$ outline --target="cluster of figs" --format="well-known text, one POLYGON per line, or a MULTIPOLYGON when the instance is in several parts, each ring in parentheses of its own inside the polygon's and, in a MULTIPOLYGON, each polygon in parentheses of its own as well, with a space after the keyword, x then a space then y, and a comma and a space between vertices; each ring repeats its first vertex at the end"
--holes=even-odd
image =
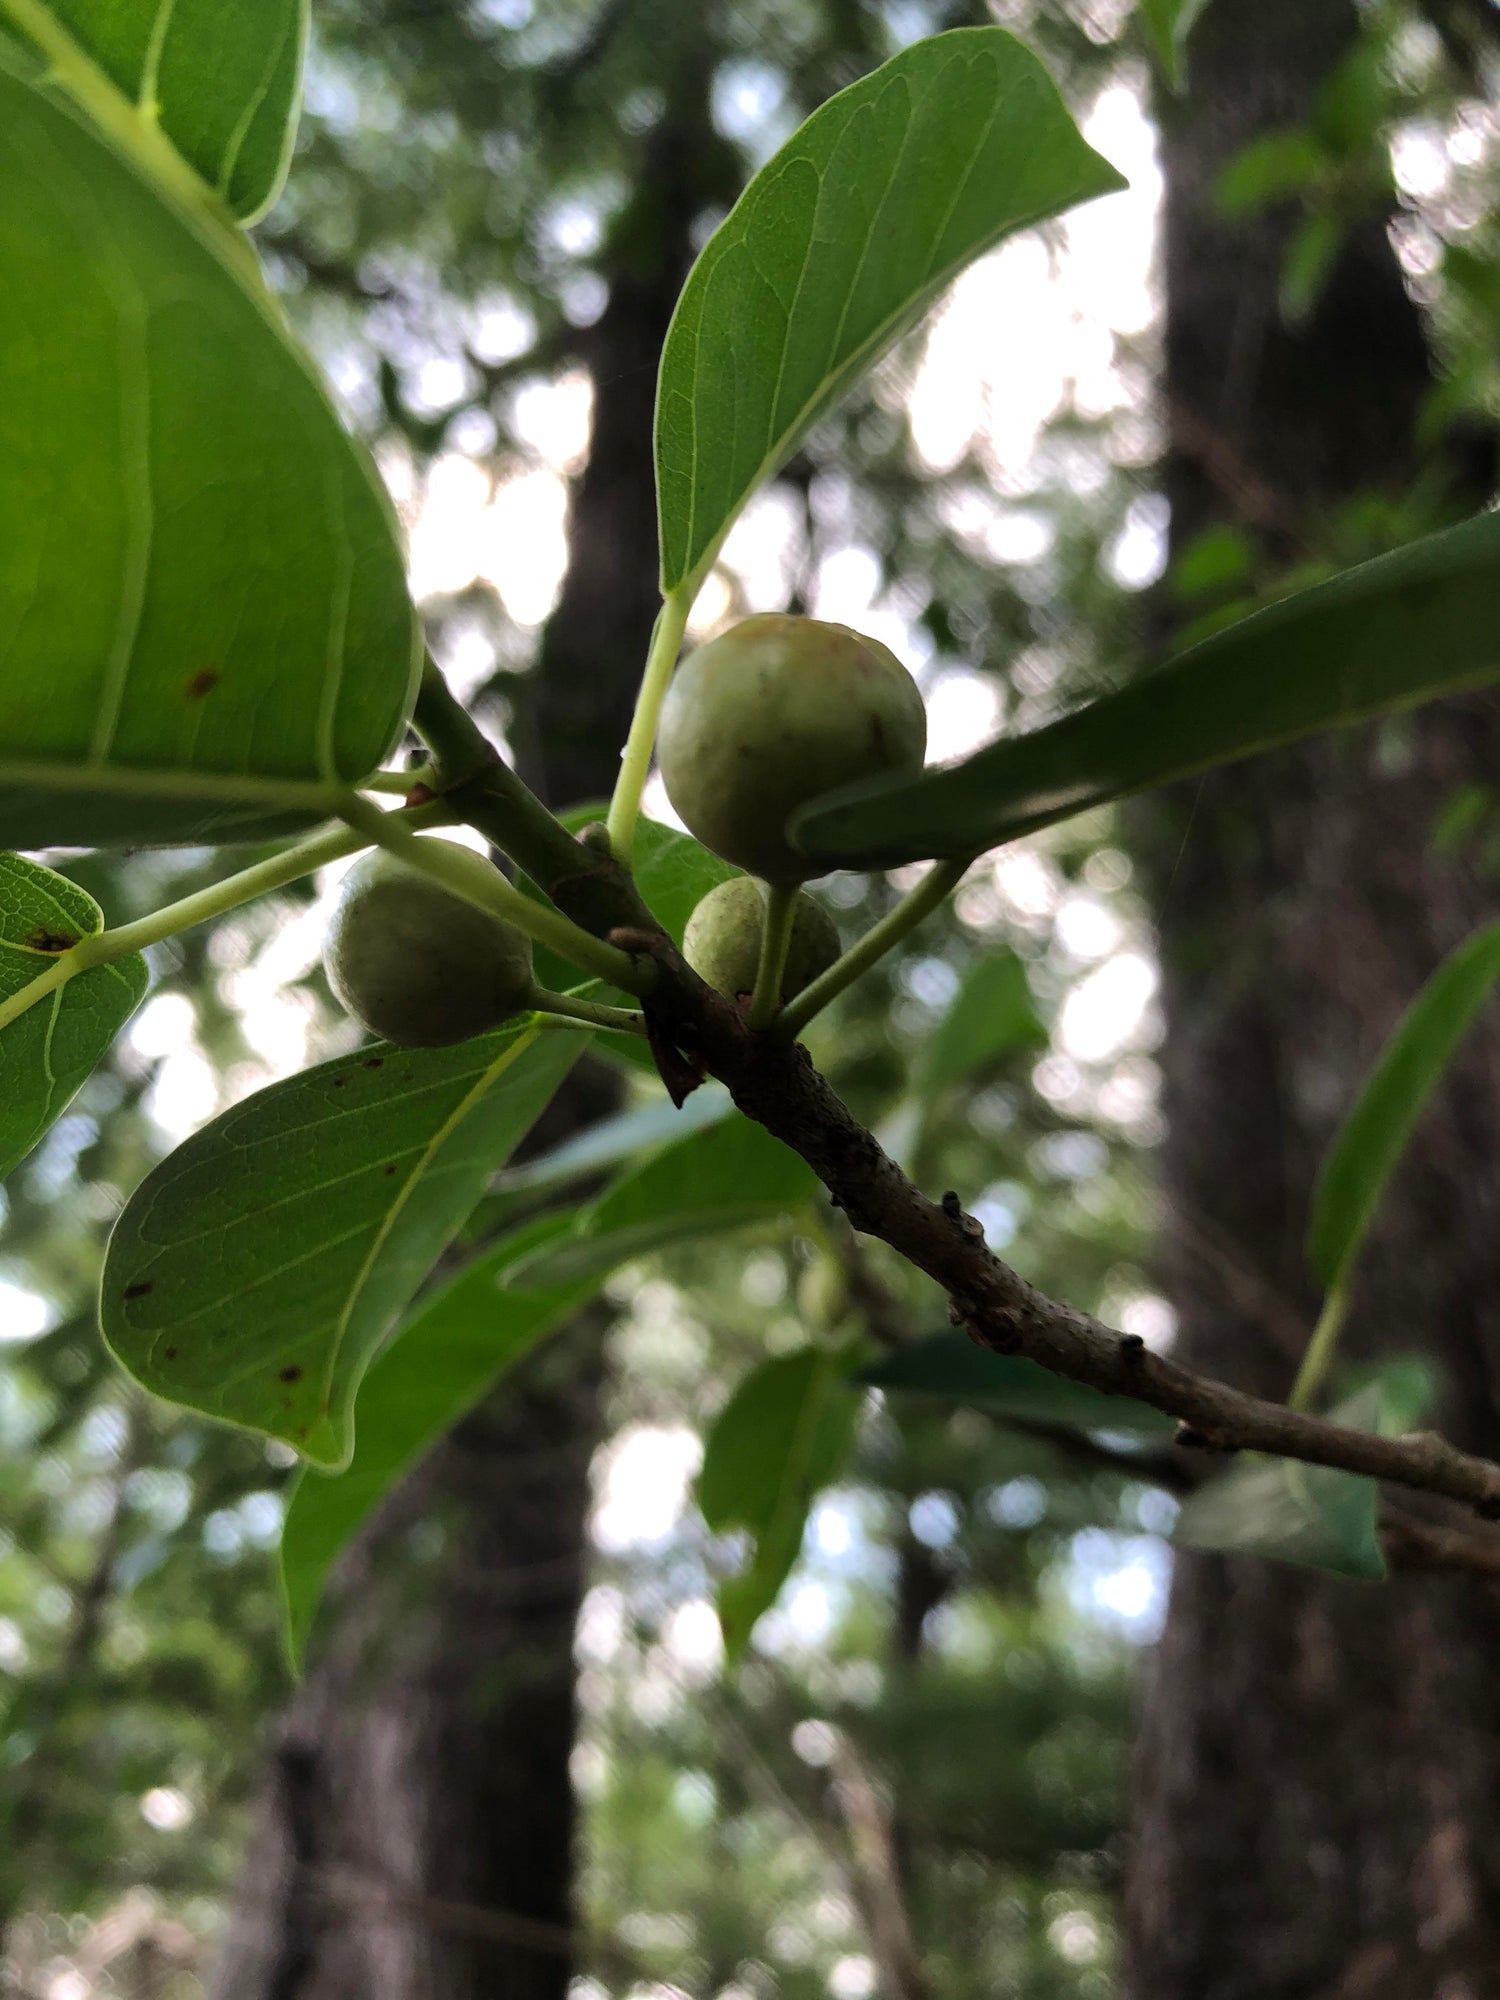
MULTIPOLYGON (((729 997, 746 998, 755 985, 765 919, 765 884, 798 890, 780 998, 785 1003, 831 965, 841 950, 832 918, 800 885, 821 869, 790 846, 785 827, 798 807, 825 792, 865 778, 920 769, 926 749, 926 716, 912 675, 886 646, 840 625, 787 614, 746 618, 690 654, 669 688, 661 716, 657 755, 667 795, 684 824, 706 848, 746 872, 719 885, 699 902, 685 932, 683 956, 704 981, 729 997)), ((349 869, 328 931, 324 966, 341 1006, 375 1035, 407 1047, 446 1046, 488 1031, 538 1004, 529 939, 522 932, 383 850, 374 850, 349 869)), ((449 842, 454 867, 473 868, 480 883, 492 865, 471 850, 449 842)))

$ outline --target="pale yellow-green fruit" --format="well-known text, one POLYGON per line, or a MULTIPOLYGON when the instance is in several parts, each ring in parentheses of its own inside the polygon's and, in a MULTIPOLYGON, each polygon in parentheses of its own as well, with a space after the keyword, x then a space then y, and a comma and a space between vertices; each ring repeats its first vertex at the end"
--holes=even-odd
MULTIPOLYGON (((755 985, 766 912, 762 885, 746 875, 719 884, 698 903, 686 927, 683 949, 684 958, 706 983, 732 999, 752 992, 755 985)), ((799 891, 779 998, 784 1005, 836 961, 842 951, 837 930, 828 912, 807 893, 799 891)))
POLYGON ((663 706, 658 743, 659 763, 668 797, 686 825, 705 846, 750 873, 780 884, 801 882, 827 870, 797 852, 786 835, 787 820, 799 807, 823 793, 860 780, 921 769, 926 747, 926 716, 914 679, 888 648, 843 626, 790 615, 757 615, 693 651, 677 672, 663 706))
MULTIPOLYGON (((346 1011, 375 1035, 405 1047, 445 1047, 494 1029, 532 1004, 531 940, 513 926, 446 889, 386 850, 374 850, 360 859, 345 876, 325 941, 324 964, 331 989, 346 1011)), ((470 849, 447 841, 438 843, 478 885, 496 878, 492 865, 470 849)))

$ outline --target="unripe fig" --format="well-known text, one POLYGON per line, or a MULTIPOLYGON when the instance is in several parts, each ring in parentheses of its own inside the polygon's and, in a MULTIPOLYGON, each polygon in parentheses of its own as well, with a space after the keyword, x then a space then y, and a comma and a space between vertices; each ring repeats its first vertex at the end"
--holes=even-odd
MULTIPOLYGON (((377 1036, 406 1047, 445 1047, 493 1029, 532 1004, 531 941, 517 928, 441 886, 393 854, 377 848, 363 857, 346 873, 325 941, 324 964, 331 989, 346 1011, 377 1036)), ((471 850, 451 841, 440 843, 479 884, 494 876, 492 865, 471 850)))
MULTIPOLYGON (((760 884, 746 875, 719 884, 699 902, 687 924, 682 951, 689 965, 711 986, 733 999, 754 991, 766 915, 765 894, 760 884)), ((799 891, 779 997, 784 1005, 836 961, 842 951, 837 930, 827 911, 808 894, 799 891)))
POLYGON ((791 885, 826 871, 790 846, 785 826, 794 810, 822 793, 858 780, 921 768, 926 746, 926 714, 914 679, 887 647, 839 625, 788 615, 756 615, 699 648, 680 666, 663 705, 658 745, 661 773, 671 803, 693 834, 715 853, 767 881, 791 885))

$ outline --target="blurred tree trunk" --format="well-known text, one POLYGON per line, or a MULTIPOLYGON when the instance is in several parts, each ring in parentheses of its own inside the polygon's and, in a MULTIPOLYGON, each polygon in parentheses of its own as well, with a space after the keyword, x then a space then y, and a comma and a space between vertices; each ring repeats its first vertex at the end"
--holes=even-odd
MULTIPOLYGON (((1500 1605, 1493 1585, 1467 1577, 1398 1577, 1384 1588, 1336 1582, 1265 1562, 1181 1556, 1147 1704, 1138 1768, 1128 1900, 1128 1991, 1138 2000, 1480 2000, 1500 1991, 1500 1605)), ((1500 714, 1478 695, 1224 774, 1143 811, 1137 824, 1156 895, 1164 965, 1167 1228, 1162 1256, 1186 1358, 1268 1395, 1285 1395, 1317 1304, 1302 1246, 1315 1167, 1392 1023, 1443 953, 1494 912, 1493 881, 1468 852, 1444 852, 1430 837, 1445 800, 1500 770, 1500 714)), ((1188 98, 1165 108, 1168 484, 1176 551, 1209 525, 1235 520, 1282 561, 1325 541, 1340 504, 1357 493, 1400 493, 1415 472, 1413 422, 1430 378, 1419 325, 1381 225, 1354 234, 1310 319, 1291 329, 1277 315, 1278 277, 1292 221, 1284 212, 1231 224, 1215 208, 1218 170, 1257 131, 1300 122, 1357 31, 1353 0, 1214 0, 1194 37, 1188 98)), ((1359 1270, 1347 1354, 1426 1353, 1444 1380, 1436 1419, 1469 1450, 1500 1451, 1500 1029, 1493 1008, 1470 1039, 1398 1175, 1359 1270)), ((1477 465, 1458 489, 1470 508, 1488 497, 1477 465)))
MULTIPOLYGON (((344 1561, 314 1662, 280 1729, 241 1887, 211 1993, 228 2000, 562 2000, 571 1974, 574 1810, 569 1770, 575 1723, 572 1640, 583 1583, 590 1460, 601 1430, 603 1315, 593 1312, 551 1342, 433 1452, 393 1496, 344 1561)), ((599 322, 579 338, 598 391, 590 456, 572 501, 569 562, 559 604, 545 634, 532 715, 522 719, 528 777, 557 806, 610 792, 658 599, 651 441, 656 362, 702 205, 725 191, 704 188, 704 162, 725 157, 706 132, 707 45, 679 77, 675 105, 649 140, 641 183, 612 244, 609 301, 599 322)), ((549 1143, 609 1108, 616 1086, 601 1068, 572 1085, 547 1114, 549 1143)))

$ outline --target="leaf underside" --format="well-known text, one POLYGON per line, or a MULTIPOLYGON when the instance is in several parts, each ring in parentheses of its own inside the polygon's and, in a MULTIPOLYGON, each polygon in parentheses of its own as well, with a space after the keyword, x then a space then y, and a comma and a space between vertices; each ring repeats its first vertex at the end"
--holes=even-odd
POLYGON ((1018 40, 996 27, 956 29, 918 43, 824 104, 758 173, 700 255, 684 287, 664 345, 658 389, 656 451, 663 590, 668 593, 700 579, 737 511, 822 412, 910 325, 964 266, 1009 233, 1123 185, 1119 175, 1083 142, 1045 68, 1018 40))
MULTIPOLYGON (((25 1156, 64 1110, 143 997, 150 977, 143 957, 136 954, 76 976, 0 1032, 0 1180, 25 1156)), ((93 898, 66 878, 16 855, 0 854, 0 1001, 10 997, 38 977, 58 953, 103 929, 103 915, 93 898)))
POLYGON ((405 1051, 378 1043, 262 1091, 217 1119, 158 1166, 132 1197, 111 1236, 102 1283, 101 1318, 105 1339, 124 1366, 150 1391, 208 1415, 284 1439, 315 1464, 338 1467, 353 1448, 353 1397, 365 1367, 483 1191, 557 1088, 586 1037, 542 1033, 524 1023, 449 1049, 405 1051))
POLYGON ((154 105, 156 121, 181 155, 238 219, 247 222, 265 211, 280 189, 289 156, 299 94, 307 11, 306 0, 157 0, 46 0, 50 11, 131 102, 148 111, 154 105))
POLYGON ((1500 673, 1500 514, 1490 513, 1397 550, 1271 605, 1113 693, 1036 732, 995 742, 952 768, 836 792, 806 808, 793 823, 793 839, 806 853, 831 866, 885 867, 923 858, 973 855, 1097 806, 1306 736, 1482 684, 1500 673))
POLYGON ((24 848, 262 838, 326 816, 331 788, 367 775, 396 740, 414 699, 418 638, 394 516, 363 451, 347 437, 266 297, 255 297, 214 246, 67 108, 0 67, 0 845, 24 848))

